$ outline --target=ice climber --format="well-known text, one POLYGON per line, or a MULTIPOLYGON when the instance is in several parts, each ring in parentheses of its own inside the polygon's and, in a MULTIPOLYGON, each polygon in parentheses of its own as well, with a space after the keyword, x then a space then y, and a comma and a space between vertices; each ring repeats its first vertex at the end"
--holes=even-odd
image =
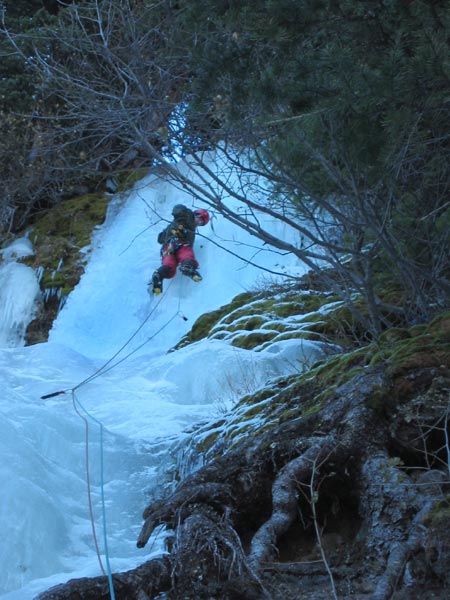
POLYGON ((206 225, 209 221, 209 212, 204 209, 197 209, 193 211, 181 204, 176 204, 172 210, 173 221, 158 235, 158 243, 162 244, 161 252, 162 264, 152 275, 152 290, 154 294, 161 294, 163 287, 163 279, 168 279, 174 277, 178 264, 182 273, 198 283, 202 278, 197 270, 199 266, 194 254, 193 247, 196 227, 206 225))

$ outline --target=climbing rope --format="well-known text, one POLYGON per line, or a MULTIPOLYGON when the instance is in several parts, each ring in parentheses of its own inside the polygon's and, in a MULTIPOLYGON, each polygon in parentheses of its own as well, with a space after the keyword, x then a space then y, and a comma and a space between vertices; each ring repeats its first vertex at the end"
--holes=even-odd
POLYGON ((180 292, 178 296, 178 304, 177 308, 178 310, 177 314, 179 314, 183 320, 187 321, 188 319, 187 318, 181 310, 181 299, 183 295, 183 290, 184 292, 186 278, 182 277, 180 284, 180 292))
POLYGON ((106 577, 106 572, 102 562, 97 539, 95 526, 95 522, 93 514, 93 509, 91 491, 90 469, 89 464, 90 463, 89 456, 89 424, 88 419, 83 416, 78 409, 77 404, 77 400, 73 391, 72 393, 72 403, 75 411, 85 424, 85 462, 87 486, 88 502, 92 533, 95 547, 101 571, 106 577))
MULTIPOLYGON (((130 337, 115 354, 90 376, 83 380, 75 386, 67 390, 62 390, 41 396, 42 400, 68 393, 71 394, 73 407, 78 416, 83 420, 85 427, 85 461, 88 502, 92 534, 99 565, 103 575, 107 576, 111 600, 115 600, 115 596, 107 540, 107 533, 104 486, 103 449, 103 424, 94 417, 85 409, 76 396, 75 391, 102 375, 108 372, 126 360, 154 338, 170 324, 178 315, 184 320, 188 320, 181 311, 181 300, 179 296, 177 311, 154 333, 141 344, 119 360, 113 362, 130 343, 144 326, 158 307, 165 296, 165 293, 155 305, 144 320, 130 337), (100 482, 102 517, 103 539, 106 567, 106 571, 103 564, 97 538, 92 500, 89 452, 89 419, 95 422, 99 427, 100 441, 100 482)), ((172 284, 172 279, 166 289, 172 284)))
MULTIPOLYGON (((91 375, 72 388, 55 392, 41 396, 41 399, 48 399, 60 395, 73 392, 111 370, 126 360, 158 335, 162 331, 179 315, 184 320, 188 319, 181 313, 180 306, 180 298, 178 305, 177 310, 170 319, 167 320, 159 329, 133 350, 115 363, 111 365, 111 364, 130 343, 136 336, 153 314, 158 307, 165 296, 165 294, 163 294, 144 320, 135 331, 114 355, 110 358, 98 369, 91 375)), ((169 288, 173 280, 171 280, 167 288, 169 288)))
POLYGON ((115 600, 115 595, 109 558, 109 553, 107 539, 107 530, 104 489, 103 446, 103 424, 89 413, 80 402, 76 396, 74 391, 72 391, 72 401, 75 411, 85 424, 85 430, 86 434, 85 441, 86 473, 88 502, 93 538, 98 560, 102 574, 108 578, 108 581, 111 600, 115 600), (101 500, 102 518, 103 540, 106 565, 106 572, 103 564, 97 539, 93 510, 91 488, 89 449, 89 423, 88 419, 90 419, 99 425, 100 437, 100 482, 101 500), (78 408, 78 405, 85 414, 88 418, 84 417, 78 408))
MULTIPOLYGON (((158 307, 161 303, 165 296, 165 294, 163 294, 144 320, 130 337, 114 355, 96 371, 93 374, 82 381, 72 389, 75 390, 90 382, 109 371, 129 358, 133 354, 158 335, 166 327, 170 324, 173 319, 177 316, 178 312, 172 317, 157 331, 140 345, 131 352, 108 368, 108 365, 126 348, 148 321, 158 307)), ((173 281, 172 279, 166 289, 169 289, 173 281)))

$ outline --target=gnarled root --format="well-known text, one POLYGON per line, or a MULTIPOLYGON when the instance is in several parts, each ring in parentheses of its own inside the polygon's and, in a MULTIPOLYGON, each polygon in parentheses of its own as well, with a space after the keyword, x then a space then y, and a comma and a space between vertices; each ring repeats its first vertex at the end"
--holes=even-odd
MULTIPOLYGON (((162 591, 169 589, 171 582, 171 565, 166 556, 149 561, 130 571, 113 575, 112 580, 116 598, 130 600, 152 598, 162 591)), ((64 584, 58 585, 39 595, 35 600, 72 600, 76 599, 83 600, 111 600, 110 589, 107 577, 102 577, 75 579, 64 584)))
POLYGON ((245 556, 238 536, 228 518, 220 515, 210 507, 200 505, 195 507, 195 511, 177 528, 172 553, 172 565, 173 581, 170 597, 177 598, 194 599, 218 597, 231 599, 238 596, 241 600, 259 600, 265 597, 266 593, 257 577, 248 569, 245 556))
POLYGON ((267 561, 271 559, 279 537, 285 533, 298 515, 299 484, 310 478, 313 466, 321 462, 332 453, 335 446, 335 438, 330 435, 316 441, 304 454, 292 460, 281 469, 272 487, 272 498, 273 508, 271 517, 261 526, 252 539, 251 548, 248 559, 252 568, 257 569, 263 561, 267 561))
POLYGON ((137 547, 141 548, 145 546, 155 528, 164 523, 173 529, 178 522, 183 522, 185 517, 190 514, 190 506, 194 504, 205 504, 215 506, 221 506, 225 508, 231 501, 232 496, 230 487, 223 483, 207 482, 196 482, 196 477, 191 477, 181 484, 178 490, 171 496, 169 500, 157 502, 150 506, 144 513, 145 521, 137 541, 137 547))
MULTIPOLYGON (((418 480, 419 487, 409 486, 408 492, 402 494, 402 488, 397 489, 397 496, 396 501, 401 505, 405 506, 405 495, 413 493, 415 504, 421 506, 408 529, 408 536, 406 540, 399 539, 391 546, 385 570, 378 582, 375 592, 371 595, 371 600, 389 600, 393 596, 399 582, 403 575, 408 561, 421 550, 427 551, 427 530, 425 526, 426 517, 435 504, 443 498, 441 483, 445 480, 444 473, 437 471, 430 471, 418 480)), ((391 531, 395 528, 393 524, 391 531)))

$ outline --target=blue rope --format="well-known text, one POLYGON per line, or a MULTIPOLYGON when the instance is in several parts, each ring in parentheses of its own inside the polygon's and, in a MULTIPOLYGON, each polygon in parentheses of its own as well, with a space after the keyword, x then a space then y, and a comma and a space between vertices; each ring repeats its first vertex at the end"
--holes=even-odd
POLYGON ((100 422, 100 466, 101 480, 100 484, 101 490, 102 517, 103 525, 103 537, 105 552, 105 557, 110 593, 111 600, 115 600, 114 588, 113 584, 111 567, 110 566, 108 546, 107 540, 106 525, 106 513, 105 506, 104 485, 103 474, 104 470, 103 465, 103 426, 100 422))
MULTIPOLYGON (((74 392, 72 391, 74 402, 76 402, 78 405, 87 416, 99 426, 100 436, 100 482, 101 498, 102 516, 103 538, 106 566, 106 574, 108 579, 110 595, 111 600, 115 600, 115 595, 109 558, 109 553, 107 539, 106 511, 105 506, 104 483, 104 474, 103 431, 104 429, 103 424, 90 414, 76 397, 74 392)), ((78 415, 87 423, 83 416, 78 412, 75 405, 75 409, 78 415)), ((100 556, 98 556, 101 569, 104 572, 100 556)), ((92 522, 93 531, 95 532, 95 526, 92 522)), ((90 485, 89 481, 90 481, 88 476, 88 486, 90 485)), ((93 520, 92 512, 91 514, 91 519, 93 520)), ((90 490, 87 491, 90 495, 90 490)))

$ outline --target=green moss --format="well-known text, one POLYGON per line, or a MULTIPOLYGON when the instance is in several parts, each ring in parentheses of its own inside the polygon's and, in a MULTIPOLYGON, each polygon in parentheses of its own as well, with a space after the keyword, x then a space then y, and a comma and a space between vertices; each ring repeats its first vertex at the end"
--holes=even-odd
POLYGON ((446 341, 450 342, 450 312, 447 311, 436 317, 432 320, 428 328, 431 335, 433 335, 434 339, 441 341, 446 341))
POLYGON ((380 334, 379 339, 379 343, 383 343, 385 342, 390 343, 409 338, 411 333, 406 329, 402 328, 397 328, 393 327, 388 329, 380 334))
POLYGON ((316 334, 312 333, 307 330, 298 330, 296 331, 289 331, 278 335, 274 338, 273 342, 278 342, 293 339, 313 340, 318 341, 322 338, 316 334))
MULTIPOLYGON (((427 326, 415 326, 409 329, 395 328, 385 332, 378 341, 320 362, 304 374, 298 374, 279 379, 274 386, 265 388, 252 395, 248 395, 241 399, 227 417, 223 436, 233 448, 245 442, 250 435, 258 437, 268 433, 281 424, 296 419, 303 419, 319 414, 326 404, 332 400, 338 387, 363 373, 368 366, 374 367, 382 362, 386 364, 388 377, 387 382, 376 387, 367 399, 366 404, 382 418, 387 418, 399 409, 399 404, 407 399, 407 388, 402 387, 402 374, 418 367, 430 365, 450 364, 450 344, 447 340, 450 332, 450 314, 441 315, 427 326)), ((267 339, 260 330, 236 336, 232 343, 245 348, 253 348, 278 340, 311 336, 311 331, 295 328, 295 324, 291 319, 287 327, 272 327, 273 319, 266 331, 276 337, 267 339)), ((264 299, 263 303, 253 302, 250 308, 239 307, 234 315, 241 314, 240 328, 246 321, 242 318, 245 310, 249 316, 249 322, 256 326, 260 325, 262 315, 254 316, 255 306, 269 306, 274 311, 274 304, 264 299)), ((332 314, 309 315, 308 322, 314 321, 325 329, 335 327, 337 314, 342 314, 342 305, 332 314)), ((215 437, 215 432, 211 431, 212 451, 222 436, 215 437)), ((268 450, 270 446, 270 436, 263 438, 268 450)), ((225 327, 223 318, 219 325, 225 327)), ((231 326, 234 321, 229 319, 231 326)))
POLYGON ((225 436, 233 442, 229 446, 230 450, 236 449, 239 445, 243 443, 247 440, 249 436, 255 437, 261 436, 273 429, 274 425, 273 423, 267 423, 263 424, 259 424, 257 427, 253 425, 249 425, 236 428, 232 431, 231 435, 225 436))
MULTIPOLYGON (((266 317, 256 316, 251 316, 246 320, 242 318, 237 321, 229 325, 226 329, 226 331, 231 333, 242 330, 247 331, 252 331, 256 329, 260 329, 264 325, 266 321, 266 317)), ((214 327, 211 332, 214 333, 214 327)))
MULTIPOLYGON (((260 390, 257 394, 249 395, 238 403, 227 416, 222 437, 229 441, 234 441, 229 448, 234 448, 247 441, 250 435, 257 438, 277 427, 282 423, 300 417, 308 417, 319 412, 323 406, 325 398, 321 393, 315 394, 311 392, 315 387, 298 375, 292 375, 285 378, 280 378, 274 386, 260 390)), ((205 431, 201 431, 200 435, 205 435, 205 431)))
POLYGON ((35 248, 35 254, 22 259, 24 263, 36 269, 42 268, 41 289, 60 288, 63 294, 68 294, 78 282, 83 269, 85 259, 81 252, 90 242, 93 229, 104 221, 109 200, 106 195, 98 193, 64 201, 54 207, 37 220, 32 227, 29 237, 35 248))
POLYGON ((366 347, 347 353, 341 354, 332 358, 315 369, 310 370, 307 375, 309 377, 314 377, 319 383, 321 387, 328 388, 334 385, 340 385, 346 381, 368 364, 370 357, 370 349, 366 347))
POLYGON ((222 325, 229 325, 235 322, 243 317, 248 316, 266 314, 272 313, 273 306, 275 301, 273 299, 260 301, 256 302, 254 299, 251 303, 252 298, 250 298, 251 305, 241 307, 243 308, 236 309, 231 312, 224 314, 228 315, 222 319, 222 325))
POLYGON ((414 336, 413 337, 421 334, 425 332, 426 331, 428 326, 425 324, 418 324, 420 325, 415 325, 409 329, 410 336, 414 336))
POLYGON ((240 418, 244 420, 248 420, 253 418, 258 415, 261 415, 265 410, 267 408, 265 404, 255 404, 246 410, 240 413, 240 418))
POLYGON ((231 342, 232 346, 241 348, 249 350, 249 349, 253 349, 268 341, 273 339, 276 333, 272 332, 264 333, 260 331, 244 335, 240 335, 233 338, 231 342))
POLYGON ((41 288, 45 289, 54 287, 55 288, 61 288, 65 286, 66 278, 62 271, 50 273, 49 271, 46 271, 43 276, 41 280, 41 288))
POLYGON ((316 294, 294 293, 287 293, 283 296, 273 297, 265 297, 258 299, 255 292, 253 301, 250 306, 245 306, 241 309, 228 314, 223 320, 223 324, 228 325, 239 319, 248 315, 269 315, 273 319, 278 318, 283 319, 292 316, 305 314, 316 310, 328 302, 329 298, 323 295, 316 294))
POLYGON ((288 329, 283 321, 279 321, 275 322, 274 321, 270 321, 263 324, 262 327, 263 329, 272 330, 280 332, 284 332, 288 329))
POLYGON ((401 371, 432 366, 450 365, 450 314, 446 313, 430 323, 425 329, 419 328, 414 328, 414 330, 409 330, 410 336, 408 339, 384 347, 385 360, 387 360, 389 365, 389 373, 392 375, 399 375, 401 371))
POLYGON ((196 444, 196 450, 201 453, 206 453, 214 444, 219 436, 219 432, 218 431, 214 431, 200 441, 196 444))
MULTIPOLYGON (((338 387, 357 377, 367 369, 384 363, 386 367, 386 383, 375 388, 366 400, 366 404, 382 418, 388 418, 398 411, 400 404, 408 399, 408 374, 411 370, 428 366, 450 365, 450 312, 441 315, 427 325, 414 326, 410 328, 398 327, 386 330, 377 341, 319 362, 304 374, 297 374, 277 380, 276 384, 241 399, 225 419, 224 432, 216 438, 216 431, 204 439, 211 440, 213 454, 215 445, 224 439, 234 447, 246 441, 250 435, 257 438, 286 422, 318 415, 327 403, 332 401, 338 387)), ((226 312, 230 306, 224 307, 203 319, 203 324, 215 322, 216 335, 223 331, 231 340, 233 345, 248 349, 260 348, 273 342, 288 339, 301 339, 315 336, 321 340, 342 341, 341 347, 347 344, 352 348, 355 338, 354 323, 350 311, 341 305, 331 306, 327 310, 298 319, 292 318, 300 309, 299 294, 291 294, 289 299, 297 298, 292 304, 278 298, 256 297, 248 294, 244 303, 251 301, 250 307, 234 303, 232 314, 226 312), (286 322, 279 316, 280 308, 290 319, 286 322), (233 338, 232 331, 239 331, 233 338)), ((266 436, 263 443, 269 449, 271 442, 270 436, 266 436)), ((316 302, 322 306, 326 303, 323 297, 316 302)))
POLYGON ((232 302, 219 308, 217 310, 206 313, 197 319, 189 333, 181 339, 179 343, 174 347, 177 349, 200 340, 208 336, 213 328, 230 310, 233 311, 238 307, 247 304, 252 298, 252 293, 242 293, 234 298, 232 302))
POLYGON ((369 362, 369 366, 374 367, 378 364, 382 363, 383 362, 387 359, 387 355, 386 351, 383 348, 378 351, 374 352, 371 357, 369 362))
POLYGON ((280 414, 278 418, 279 423, 292 420, 301 416, 303 416, 304 412, 301 406, 297 406, 295 407, 291 407, 287 409, 280 414))
POLYGON ((393 328, 388 330, 381 335, 378 341, 348 353, 338 355, 309 372, 309 376, 314 376, 321 385, 329 386, 333 384, 339 385, 351 378, 363 367, 375 365, 385 361, 388 365, 388 374, 397 374, 403 370, 443 364, 450 365, 450 313, 444 313, 426 326, 414 326, 408 330, 403 328, 393 328))
POLYGON ((301 417, 305 418, 315 414, 319 412, 323 407, 323 403, 317 396, 312 403, 308 402, 291 407, 285 410, 279 415, 278 419, 279 423, 292 420, 301 417))
MULTIPOLYGON (((366 332, 361 328, 361 324, 357 322, 349 308, 341 304, 335 307, 325 314, 318 313, 306 316, 303 322, 309 330, 320 335, 321 339, 325 339, 332 343, 338 344, 348 349, 355 346, 357 341, 365 338, 366 332)), ((366 312, 364 308, 360 309, 363 314, 366 312)))
MULTIPOLYGON (((195 322, 191 331, 176 345, 175 350, 209 336, 218 339, 230 338, 232 345, 246 349, 253 349, 264 343, 268 343, 274 338, 269 332, 281 332, 286 335, 281 339, 300 338, 315 340, 323 340, 320 334, 303 325, 301 332, 297 324, 302 321, 301 316, 337 300, 328 294, 288 290, 283 293, 282 289, 275 295, 267 290, 256 292, 246 292, 235 297, 232 302, 202 316, 195 322), (243 335, 233 336, 233 332, 260 330, 249 336, 243 335), (263 329, 267 330, 267 333, 259 331, 263 329), (292 317, 299 317, 298 322, 292 317)), ((315 320, 315 315, 309 315, 308 324, 315 320)), ((323 324, 328 317, 317 316, 323 324)))
POLYGON ((303 304, 298 302, 292 301, 294 302, 288 302, 278 303, 275 307, 275 313, 280 317, 285 318, 290 316, 297 315, 301 314, 305 312, 305 308, 303 304))
POLYGON ((183 342, 191 343, 207 337, 213 327, 224 313, 224 306, 216 310, 206 313, 199 318, 194 324, 190 332, 183 339, 177 347, 181 347, 186 344, 183 342))
POLYGON ((267 388, 263 388, 254 394, 247 395, 242 398, 237 402, 235 406, 235 410, 236 410, 248 404, 250 405, 257 404, 270 397, 274 395, 274 391, 273 388, 265 387, 267 388))

